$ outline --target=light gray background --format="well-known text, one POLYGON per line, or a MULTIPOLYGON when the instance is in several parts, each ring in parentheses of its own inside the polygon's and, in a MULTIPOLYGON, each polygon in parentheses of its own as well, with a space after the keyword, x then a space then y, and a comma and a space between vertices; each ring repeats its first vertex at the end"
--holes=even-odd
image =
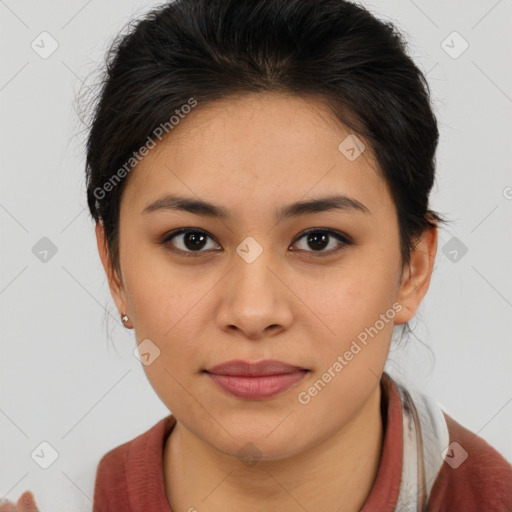
MULTIPOLYGON (((0 276, 1 336, 0 359, 0 496, 14 501, 25 489, 32 489, 42 510, 90 510, 96 465, 105 452, 147 430, 168 413, 148 383, 139 361, 133 355, 135 337, 120 324, 97 253, 93 224, 87 214, 84 180, 84 130, 75 113, 75 99, 83 80, 92 84, 111 40, 128 20, 158 4, 131 0, 56 0, 49 2, 21 0, 0 0, 0 41, 3 55, 0 70, 0 169, 2 184, 0 192, 1 257, 0 276), (40 468, 30 455, 45 440, 58 451, 58 459, 47 469, 40 468), (58 49, 44 60, 30 45, 45 30, 58 42, 58 49), (31 250, 45 236, 57 247, 57 254, 42 263, 31 250), (104 306, 112 316, 106 325, 104 306), (110 331, 115 350, 106 335, 110 331)), ((512 462, 512 271, 512 229, 511 121, 512 117, 512 2, 508 0, 455 1, 397 0, 364 4, 380 17, 394 21, 407 37, 413 58, 428 75, 441 132, 437 179, 431 206, 455 220, 440 232, 439 252, 430 290, 413 325, 417 337, 433 350, 435 362, 423 344, 412 337, 405 349, 391 354, 390 371, 434 397, 452 417, 488 441, 512 462), (443 49, 442 43, 455 30, 470 46, 456 59, 443 49), (448 252, 454 236, 467 247, 467 254, 448 252)), ((461 49, 461 40, 452 35, 446 41, 454 53, 461 49)))

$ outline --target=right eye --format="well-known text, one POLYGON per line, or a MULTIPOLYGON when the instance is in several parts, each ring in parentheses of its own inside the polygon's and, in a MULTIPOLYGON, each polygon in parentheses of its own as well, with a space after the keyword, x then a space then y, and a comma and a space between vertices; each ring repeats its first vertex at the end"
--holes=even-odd
POLYGON ((186 257, 193 256, 191 257, 197 256, 206 251, 201 249, 203 249, 208 238, 214 239, 206 231, 195 228, 180 228, 164 235, 160 243, 164 245, 174 252, 179 253, 186 257), (170 242, 176 238, 179 243, 170 242))

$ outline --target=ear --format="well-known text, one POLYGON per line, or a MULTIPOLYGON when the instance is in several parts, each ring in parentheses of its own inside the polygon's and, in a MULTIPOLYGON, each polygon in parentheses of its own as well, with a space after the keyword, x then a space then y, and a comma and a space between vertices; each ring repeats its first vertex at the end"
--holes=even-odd
POLYGON ((437 227, 428 227, 418 238, 411 254, 410 262, 405 268, 397 297, 397 301, 402 305, 402 310, 395 315, 395 324, 402 324, 410 320, 416 312, 429 287, 437 251, 438 239, 438 231, 437 227))
POLYGON ((126 299, 126 294, 122 283, 122 279, 119 277, 118 272, 112 269, 110 258, 104 227, 101 222, 97 222, 95 230, 98 250, 102 264, 108 279, 110 291, 119 313, 127 313, 127 307, 128 303, 126 299))

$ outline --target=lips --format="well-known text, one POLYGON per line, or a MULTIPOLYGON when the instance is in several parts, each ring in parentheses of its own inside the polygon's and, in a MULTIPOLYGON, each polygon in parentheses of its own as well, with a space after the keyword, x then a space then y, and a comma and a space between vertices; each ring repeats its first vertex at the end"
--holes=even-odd
POLYGON ((287 374, 294 373, 301 371, 307 371, 307 369, 297 366, 292 365, 276 360, 266 360, 255 363, 252 363, 241 360, 233 360, 213 367, 205 371, 209 373, 220 375, 242 376, 249 377, 256 377, 287 374))
POLYGON ((204 371, 211 380, 223 391, 234 397, 249 400, 263 400, 277 395, 298 384, 310 370, 275 360, 267 360, 256 363, 251 363, 239 360, 234 360, 215 366, 204 371))

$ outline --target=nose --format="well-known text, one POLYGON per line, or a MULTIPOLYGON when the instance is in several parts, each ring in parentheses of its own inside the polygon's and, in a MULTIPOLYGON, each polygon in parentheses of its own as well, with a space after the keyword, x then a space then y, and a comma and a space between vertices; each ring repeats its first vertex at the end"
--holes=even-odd
POLYGON ((241 336, 254 341, 263 340, 274 336, 290 327, 293 319, 293 311, 290 302, 293 295, 281 278, 277 274, 279 270, 277 261, 271 261, 270 251, 263 251, 260 256, 250 263, 241 257, 235 257, 234 266, 225 279, 222 290, 220 307, 217 318, 219 326, 224 331, 236 332, 241 336))

